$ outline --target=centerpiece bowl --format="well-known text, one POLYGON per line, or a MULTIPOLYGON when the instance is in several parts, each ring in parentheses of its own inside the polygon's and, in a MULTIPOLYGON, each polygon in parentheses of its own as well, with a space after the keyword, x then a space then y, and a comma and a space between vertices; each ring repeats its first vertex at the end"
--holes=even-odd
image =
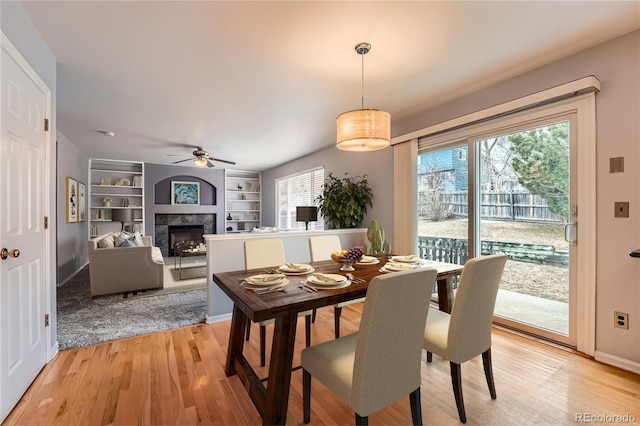
POLYGON ((340 271, 347 272, 354 271, 355 269, 353 265, 361 260, 364 254, 360 247, 353 247, 348 250, 343 250, 340 252, 333 252, 331 256, 333 260, 341 264, 342 264, 340 271))

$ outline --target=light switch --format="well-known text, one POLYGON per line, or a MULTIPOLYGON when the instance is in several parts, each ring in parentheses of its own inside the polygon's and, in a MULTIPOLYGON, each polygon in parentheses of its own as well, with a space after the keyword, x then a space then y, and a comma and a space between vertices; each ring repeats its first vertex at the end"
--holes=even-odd
POLYGON ((617 157, 613 158, 610 158, 610 173, 613 173, 624 172, 624 157, 617 157))
POLYGON ((614 217, 627 218, 629 217, 629 202, 615 202, 614 204, 615 208, 614 217))

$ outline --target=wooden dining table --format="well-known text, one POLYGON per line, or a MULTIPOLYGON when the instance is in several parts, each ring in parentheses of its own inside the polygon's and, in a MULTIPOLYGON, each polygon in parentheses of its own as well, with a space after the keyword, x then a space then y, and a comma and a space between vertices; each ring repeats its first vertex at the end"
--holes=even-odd
MULTIPOLYGON (((347 287, 335 289, 322 289, 315 292, 310 292, 300 288, 300 283, 311 274, 286 276, 290 283, 281 291, 259 294, 240 286, 244 279, 253 275, 264 273, 263 269, 237 271, 213 274, 213 280, 233 302, 233 309, 229 342, 225 367, 226 376, 231 376, 237 374, 261 416, 265 425, 285 424, 287 413, 297 320, 297 314, 302 311, 321 308, 354 299, 365 297, 370 280, 382 273, 380 269, 387 261, 387 256, 379 256, 377 264, 357 264, 353 273, 354 278, 364 280, 357 283, 353 282, 347 287), (245 330, 247 318, 255 322, 271 319, 275 319, 275 325, 266 387, 243 354, 245 330)), ((452 280, 462 272, 462 265, 427 261, 423 261, 422 266, 435 268, 438 272, 437 281, 439 309, 450 312, 453 296, 452 280)), ((346 274, 339 270, 340 264, 333 261, 310 262, 316 273, 346 274)))

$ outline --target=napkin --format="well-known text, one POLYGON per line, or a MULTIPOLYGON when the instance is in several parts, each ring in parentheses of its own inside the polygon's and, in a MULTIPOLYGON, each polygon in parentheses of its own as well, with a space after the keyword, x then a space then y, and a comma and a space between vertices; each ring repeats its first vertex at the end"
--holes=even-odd
POLYGON ((305 271, 309 268, 305 265, 302 265, 290 262, 286 262, 285 265, 287 269, 299 271, 305 271))
POLYGON ((407 262, 418 260, 418 257, 415 255, 408 255, 406 256, 396 256, 397 260, 407 262))
POLYGON ((281 280, 285 278, 285 275, 281 274, 270 274, 266 275, 250 277, 247 279, 254 282, 262 282, 266 283, 281 280))
POLYGON ((417 267, 414 265, 401 263, 389 262, 385 265, 389 270, 401 271, 414 269, 417 267))
POLYGON ((324 274, 322 274, 319 273, 314 275, 314 277, 319 281, 329 283, 338 283, 344 281, 342 280, 338 280, 324 274))
POLYGON ((376 258, 372 256, 363 256, 359 262, 362 263, 372 263, 376 261, 376 258))

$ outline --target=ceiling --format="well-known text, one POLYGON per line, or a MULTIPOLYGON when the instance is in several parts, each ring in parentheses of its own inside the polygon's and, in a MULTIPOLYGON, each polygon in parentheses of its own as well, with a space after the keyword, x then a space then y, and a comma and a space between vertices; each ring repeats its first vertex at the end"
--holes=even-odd
POLYGON ((387 110, 393 121, 490 85, 640 28, 640 7, 637 1, 425 2, 245 1, 22 1, 24 7, 58 61, 57 76, 57 129, 90 157, 139 160, 164 165, 187 157, 198 146, 204 147, 212 157, 237 161, 235 168, 261 171, 335 144, 335 117, 344 111, 361 108, 361 59, 353 47, 363 40, 372 44, 371 52, 365 56, 364 107, 387 110), (97 130, 115 132, 114 137, 103 136, 97 130))

